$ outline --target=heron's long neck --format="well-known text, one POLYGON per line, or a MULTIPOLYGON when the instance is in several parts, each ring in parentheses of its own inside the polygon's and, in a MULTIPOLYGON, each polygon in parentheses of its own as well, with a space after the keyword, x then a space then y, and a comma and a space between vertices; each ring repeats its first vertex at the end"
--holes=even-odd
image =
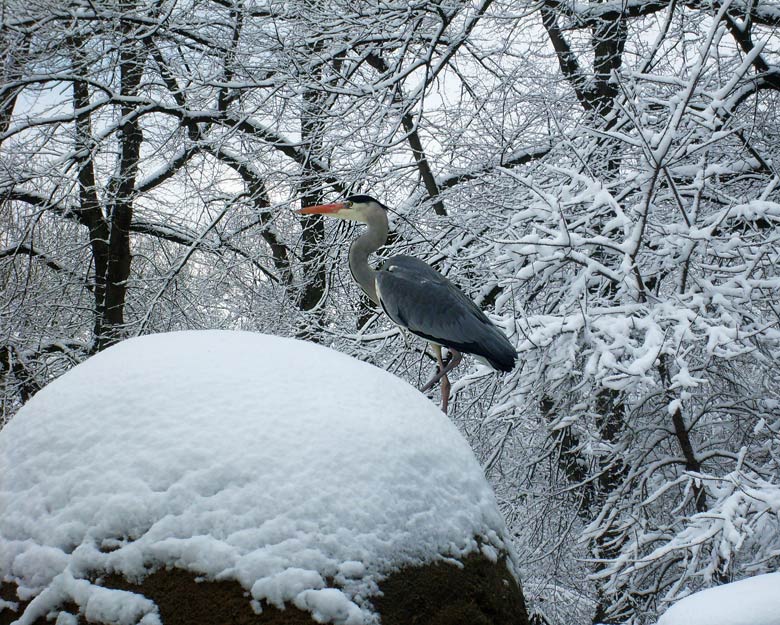
POLYGON ((386 242, 388 231, 388 223, 384 210, 369 214, 367 222, 368 227, 367 231, 353 242, 349 251, 349 265, 352 275, 364 291, 375 304, 379 304, 375 283, 376 270, 372 268, 368 262, 368 257, 386 242))

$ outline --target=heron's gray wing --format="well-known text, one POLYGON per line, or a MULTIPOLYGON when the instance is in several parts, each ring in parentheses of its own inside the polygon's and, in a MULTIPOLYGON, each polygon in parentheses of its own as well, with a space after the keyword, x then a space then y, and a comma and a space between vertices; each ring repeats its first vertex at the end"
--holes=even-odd
POLYGON ((387 260, 377 273, 376 278, 377 293, 383 309, 393 321, 425 339, 462 352, 475 354, 486 358, 494 368, 504 371, 511 370, 516 359, 516 351, 503 334, 468 297, 446 278, 425 263, 413 257, 405 256, 396 256, 387 260))

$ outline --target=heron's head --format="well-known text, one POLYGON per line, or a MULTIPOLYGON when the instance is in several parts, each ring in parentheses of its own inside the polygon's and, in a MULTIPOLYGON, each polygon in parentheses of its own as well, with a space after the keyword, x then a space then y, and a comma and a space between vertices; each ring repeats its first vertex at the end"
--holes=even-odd
POLYGON ((341 219, 366 223, 371 219, 372 215, 376 215, 380 213, 384 215, 387 211, 387 207, 373 197, 366 195, 353 195, 341 201, 332 203, 305 207, 297 211, 300 214, 319 214, 341 219))

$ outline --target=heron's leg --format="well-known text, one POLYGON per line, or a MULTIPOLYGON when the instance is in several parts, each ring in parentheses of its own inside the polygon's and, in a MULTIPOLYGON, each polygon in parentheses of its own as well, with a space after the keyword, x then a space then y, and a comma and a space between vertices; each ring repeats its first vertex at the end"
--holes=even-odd
POLYGON ((462 355, 458 350, 451 349, 451 358, 445 367, 441 355, 441 346, 432 344, 433 348, 436 353, 439 364, 439 372, 420 389, 423 393, 428 390, 441 379, 446 377, 448 373, 456 367, 462 361, 462 355))
MULTIPOLYGON (((435 351, 439 367, 439 371, 441 376, 440 381, 441 403, 441 409, 446 415, 448 412, 448 406, 451 386, 447 375, 442 373, 445 369, 445 364, 443 360, 441 346, 434 344, 433 346, 435 351)), ((450 354, 449 359, 451 360, 452 356, 450 354)))
POLYGON ((435 383, 439 381, 444 374, 443 373, 445 367, 443 362, 441 346, 434 343, 429 343, 435 353, 438 364, 438 372, 424 385, 420 389, 421 392, 426 392, 435 385, 435 383))
POLYGON ((440 383, 442 400, 442 411, 446 414, 448 414, 448 409, 451 387, 447 373, 460 363, 462 356, 458 351, 450 349, 447 365, 445 366, 440 356, 439 359, 440 366, 442 370, 442 374, 440 383))
POLYGON ((450 390, 450 383, 445 371, 446 367, 442 355, 442 350, 440 345, 434 343, 430 343, 436 356, 438 364, 438 371, 430 381, 421 389, 423 392, 429 390, 437 381, 441 382, 440 388, 442 401, 441 406, 442 411, 447 414, 450 390))

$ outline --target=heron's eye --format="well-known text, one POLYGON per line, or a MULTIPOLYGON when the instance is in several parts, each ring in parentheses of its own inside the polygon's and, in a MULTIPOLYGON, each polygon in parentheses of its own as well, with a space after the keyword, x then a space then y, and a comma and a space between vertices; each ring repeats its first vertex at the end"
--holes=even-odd
POLYGON ((344 207, 348 209, 352 207, 354 202, 347 200, 342 203, 344 203, 344 207))

